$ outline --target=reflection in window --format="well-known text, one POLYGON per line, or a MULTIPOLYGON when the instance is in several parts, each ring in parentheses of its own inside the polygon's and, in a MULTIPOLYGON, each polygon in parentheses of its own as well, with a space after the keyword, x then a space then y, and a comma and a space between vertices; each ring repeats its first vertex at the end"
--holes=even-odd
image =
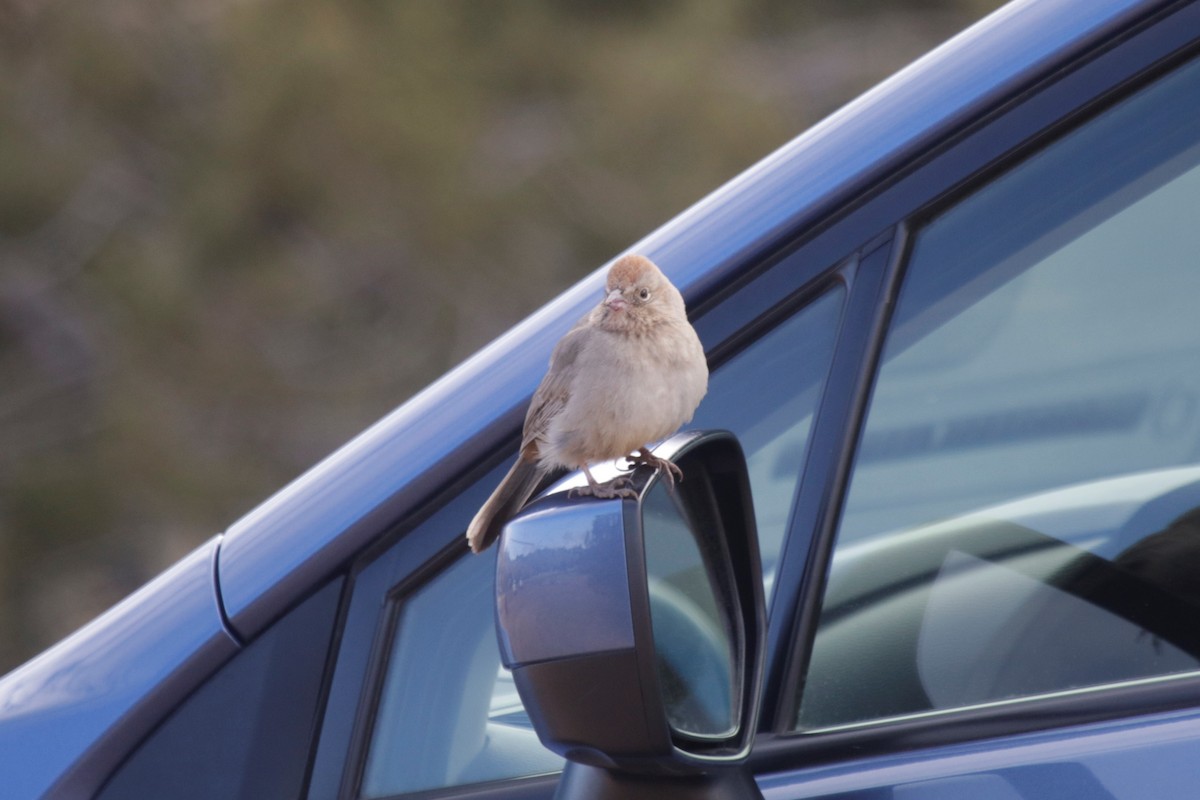
POLYGON ((402 604, 362 782, 362 795, 369 798, 560 770, 563 761, 542 747, 525 714, 508 673, 501 669, 494 627, 495 547, 482 554, 459 559, 454 565, 406 599, 402 604))
POLYGON ((763 336, 712 373, 709 390, 690 427, 698 429, 727 429, 738 437, 747 459, 764 573, 769 582, 780 551, 807 448, 813 420, 823 392, 831 362, 845 291, 839 285, 763 336))
POLYGON ((800 727, 819 727, 1193 670, 1200 652, 1190 631, 1200 587, 1177 573, 1200 574, 1200 541, 1182 521, 1200 505, 1200 229, 1194 218, 1200 203, 1200 65, 1192 63, 1077 130, 933 221, 917 238, 892 326, 852 477, 798 721, 800 727), (990 551, 981 537, 1016 535, 1029 551, 990 551), (981 534, 981 525, 999 521, 1010 527, 981 534), (1034 552, 1052 571, 1026 563, 1034 552))

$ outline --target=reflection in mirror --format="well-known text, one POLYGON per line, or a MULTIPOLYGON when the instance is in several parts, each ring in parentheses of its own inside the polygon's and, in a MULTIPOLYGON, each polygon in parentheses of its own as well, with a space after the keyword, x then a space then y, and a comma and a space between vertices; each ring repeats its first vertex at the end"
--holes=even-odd
POLYGON ((717 580, 702 554, 694 534, 672 495, 659 481, 649 491, 643 503, 643 524, 648 584, 657 666, 669 723, 675 733, 698 738, 725 737, 736 733, 741 700, 735 687, 740 686, 742 678, 736 673, 735 642, 723 614, 717 580))

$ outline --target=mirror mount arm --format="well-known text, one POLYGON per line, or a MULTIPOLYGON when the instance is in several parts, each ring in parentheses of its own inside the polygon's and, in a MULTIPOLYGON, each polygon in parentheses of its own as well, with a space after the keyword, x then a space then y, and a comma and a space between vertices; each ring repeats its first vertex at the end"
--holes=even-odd
POLYGON ((763 797, 753 777, 745 766, 733 766, 714 769, 706 773, 681 776, 666 776, 620 771, 568 761, 555 794, 555 799, 586 798, 590 800, 749 800, 763 797))

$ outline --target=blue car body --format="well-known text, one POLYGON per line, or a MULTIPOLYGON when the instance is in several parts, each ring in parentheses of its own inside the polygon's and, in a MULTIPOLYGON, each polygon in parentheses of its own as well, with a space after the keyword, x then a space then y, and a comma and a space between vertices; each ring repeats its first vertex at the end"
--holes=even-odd
MULTIPOLYGON (((604 275, 598 270, 389 415, 118 606, 0 681, 0 796, 11 799, 93 796, 111 773, 163 718, 220 667, 285 613, 374 545, 388 525, 419 510, 462 480, 462 476, 511 440, 555 342, 596 299, 604 275)), ((663 262, 692 307, 703 311, 696 325, 708 350, 732 333, 719 305, 737 299, 746 269, 808 230, 812 274, 831 260, 892 229, 946 185, 987 168, 992 154, 963 154, 950 147, 1085 57, 1092 61, 1145 29, 1160 40, 1142 56, 1147 63, 1200 42, 1199 4, 1148 0, 1018 0, 942 46, 808 131, 630 248, 663 262), (940 178, 912 177, 936 156, 940 178), (1169 13, 1182 21, 1170 26, 1150 24, 1169 13)), ((836 742, 815 746, 808 764, 789 760, 789 745, 767 735, 754 758, 767 798, 845 797, 1043 797, 1033 787, 1059 785, 1062 797, 1190 796, 1196 785, 1179 766, 1200 759, 1200 708, 1162 708, 1150 702, 1145 713, 1108 721, 1071 717, 1072 726, 1020 732, 1000 749, 984 741, 965 741, 926 750, 913 746, 874 757, 823 759, 836 742), (1101 788, 1092 773, 1115 776, 1101 788), (1160 794, 1145 794, 1148 779, 1160 794)), ((803 543, 791 546, 775 577, 775 596, 768 648, 767 692, 781 692, 783 648, 800 615, 798 587, 804 575, 803 543)), ((997 153, 1063 115, 1051 101, 1036 102, 1007 124, 1014 130, 996 141, 997 153)), ((1073 92, 1102 95, 1104 68, 1096 66, 1073 92)), ((869 313, 861 318, 864 338, 879 321, 869 313)), ((770 264, 754 276, 770 284, 770 264)), ((1116 84, 1129 66, 1112 69, 1116 84)), ((767 305, 757 294, 744 303, 767 305)))

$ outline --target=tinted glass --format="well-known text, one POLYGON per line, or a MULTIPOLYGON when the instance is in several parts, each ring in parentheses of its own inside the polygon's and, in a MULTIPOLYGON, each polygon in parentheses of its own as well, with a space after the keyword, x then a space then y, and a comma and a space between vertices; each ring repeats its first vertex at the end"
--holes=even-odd
POLYGON ((175 800, 293 800, 300 796, 317 714, 317 702, 333 626, 341 582, 337 581, 317 593, 262 634, 195 692, 147 740, 112 777, 97 800, 144 800, 148 798, 171 798, 175 800))
POLYGON ((362 784, 362 796, 372 798, 441 787, 561 770, 562 760, 542 747, 527 718, 508 673, 501 666, 494 625, 494 582, 496 551, 494 547, 480 555, 464 557, 412 595, 402 599, 362 784))
POLYGON ((845 295, 844 289, 839 286, 823 294, 803 310, 772 329, 739 354, 715 370, 710 381, 710 389, 689 427, 697 429, 728 429, 737 436, 746 456, 752 490, 763 568, 768 590, 782 545, 807 450, 812 424, 826 384, 845 295))
POLYGON ((1200 390, 1200 225, 1195 224, 1200 192, 1200 67, 1192 63, 1101 115, 932 221, 917 237, 892 326, 849 489, 797 724, 804 729, 832 726, 1191 671, 1200 666, 1200 640, 1192 630, 1200 605, 1200 390))

